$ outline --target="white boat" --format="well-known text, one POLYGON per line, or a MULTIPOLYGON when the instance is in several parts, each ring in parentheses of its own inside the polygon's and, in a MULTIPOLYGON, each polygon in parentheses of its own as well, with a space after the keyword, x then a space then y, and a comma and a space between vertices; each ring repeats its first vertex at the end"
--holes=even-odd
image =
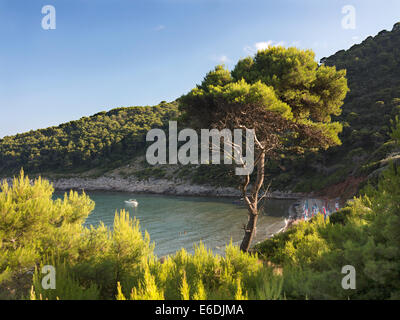
POLYGON ((136 199, 130 199, 124 202, 126 203, 124 204, 129 205, 135 207, 139 206, 138 205, 138 201, 137 203, 136 199))

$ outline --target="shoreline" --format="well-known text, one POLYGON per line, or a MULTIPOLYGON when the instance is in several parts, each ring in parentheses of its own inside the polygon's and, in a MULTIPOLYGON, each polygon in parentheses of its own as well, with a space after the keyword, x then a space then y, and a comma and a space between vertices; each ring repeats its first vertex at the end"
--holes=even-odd
MULTIPOLYGON (((71 190, 80 191, 98 191, 121 192, 176 196, 220 197, 227 198, 242 198, 240 190, 230 187, 219 187, 208 185, 201 185, 191 184, 186 181, 180 180, 154 179, 142 180, 132 177, 125 178, 118 176, 101 176, 96 178, 82 177, 75 177, 54 179, 42 177, 51 183, 56 191, 67 191, 71 190)), ((254 243, 253 246, 258 243, 271 238, 280 233, 287 231, 293 224, 302 219, 302 209, 303 205, 306 200, 315 202, 328 201, 334 200, 308 193, 295 193, 288 191, 273 191, 270 195, 269 199, 282 200, 295 200, 286 213, 286 218, 284 218, 284 224, 276 231, 266 236, 264 240, 254 243)), ((0 182, 7 181, 10 186, 12 183, 12 178, 0 178, 0 182)), ((35 179, 30 179, 32 184, 35 179)), ((235 201, 242 203, 239 199, 235 201)))
MULTIPOLYGON (((192 184, 182 180, 177 180, 157 179, 151 178, 147 180, 142 180, 132 177, 125 178, 118 176, 103 176, 96 178, 89 178, 85 177, 79 178, 76 177, 55 179, 43 177, 51 182, 55 190, 60 191, 76 190, 95 191, 105 191, 124 192, 141 193, 165 195, 186 196, 203 196, 233 198, 241 198, 241 193, 238 189, 231 187, 218 187, 210 185, 200 185, 192 184)), ((272 191, 270 197, 271 199, 294 200, 302 199, 310 195, 302 193, 295 193, 288 191, 272 191)), ((0 181, 7 180, 8 184, 12 184, 12 178, 5 178, 0 181)))
MULTIPOLYGON (((146 180, 140 180, 132 176, 127 178, 119 176, 101 176, 96 178, 82 177, 75 177, 54 179, 45 177, 42 178, 49 180, 56 191, 67 191, 71 190, 80 191, 101 191, 134 193, 177 196, 209 197, 238 198, 242 198, 241 191, 232 187, 218 187, 210 185, 198 185, 189 183, 186 181, 176 179, 175 181, 171 180, 150 178, 146 180)), ((285 225, 278 231, 270 235, 272 236, 278 233, 286 231, 295 222, 302 219, 303 212, 302 208, 305 201, 322 203, 322 201, 328 202, 337 201, 337 197, 329 199, 323 196, 319 196, 313 193, 296 193, 288 191, 280 191, 276 190, 271 192, 269 198, 277 200, 296 200, 289 208, 285 220, 285 225)), ((10 186, 12 183, 12 178, 2 178, 0 181, 7 180, 10 186)), ((242 204, 242 200, 234 200, 238 204, 242 204)), ((31 183, 35 180, 31 178, 31 183)))

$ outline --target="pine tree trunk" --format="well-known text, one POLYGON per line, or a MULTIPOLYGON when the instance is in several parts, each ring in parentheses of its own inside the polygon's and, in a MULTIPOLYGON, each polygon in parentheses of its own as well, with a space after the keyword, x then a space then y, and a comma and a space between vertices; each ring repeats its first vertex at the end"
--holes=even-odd
POLYGON ((258 213, 250 212, 249 213, 249 217, 247 225, 245 230, 245 234, 240 247, 241 251, 248 252, 249 249, 256 232, 256 226, 258 218, 258 213))
POLYGON ((258 202, 259 192, 264 182, 265 153, 261 152, 259 160, 257 164, 257 177, 251 193, 250 198, 247 194, 247 186, 249 182, 250 177, 248 177, 242 189, 243 193, 243 196, 248 207, 248 221, 245 227, 245 234, 241 244, 240 249, 245 252, 249 250, 254 237, 256 233, 256 228, 258 217, 258 202))

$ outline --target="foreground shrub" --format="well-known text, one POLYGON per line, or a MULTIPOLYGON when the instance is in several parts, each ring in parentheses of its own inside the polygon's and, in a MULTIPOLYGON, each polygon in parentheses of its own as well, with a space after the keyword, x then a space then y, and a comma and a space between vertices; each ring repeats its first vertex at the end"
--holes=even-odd
POLYGON ((74 278, 73 274, 68 268, 65 263, 59 263, 55 264, 53 261, 53 265, 56 265, 56 289, 43 289, 42 284, 42 274, 36 268, 33 278, 33 283, 30 295, 30 300, 54 300, 58 299, 67 300, 95 300, 100 298, 100 289, 94 284, 87 288, 81 285, 79 281, 74 278))
POLYGON ((21 170, 20 176, 13 181, 12 188, 4 182, 0 196, 0 290, 4 298, 59 299, 194 299, 246 299, 250 298, 271 299, 279 299, 282 286, 281 276, 274 274, 273 269, 264 265, 256 255, 244 253, 231 244, 227 246, 224 256, 215 255, 201 243, 195 247, 194 255, 182 250, 160 262, 153 253, 154 247, 147 232, 142 233, 138 220, 130 218, 128 213, 123 210, 116 213, 112 230, 101 223, 98 227, 84 227, 85 220, 94 207, 94 203, 84 194, 73 192, 65 195, 64 199, 52 200, 53 188, 48 181, 39 179, 31 182, 21 170), (42 282, 44 275, 40 272, 45 265, 55 266, 56 274, 56 289, 43 289, 42 282))
POLYGON ((400 173, 396 166, 392 164, 384 173, 376 189, 368 186, 364 191, 364 195, 351 201, 347 207, 333 216, 332 223, 328 219, 325 223, 322 217, 317 217, 308 222, 303 222, 297 225, 287 232, 264 242, 257 246, 258 251, 264 259, 275 263, 283 268, 283 292, 286 297, 298 299, 400 299, 400 173), (344 276, 341 272, 344 265, 354 266, 356 273, 356 290, 344 290, 340 284, 344 276))
MULTIPOLYGON (((195 247, 194 255, 183 249, 172 256, 167 257, 163 263, 158 262, 154 263, 145 270, 144 277, 137 287, 133 288, 129 296, 133 299, 146 299, 154 297, 177 300, 198 300, 213 299, 224 300, 256 298, 265 299, 279 299, 281 292, 281 277, 274 274, 272 268, 264 266, 257 256, 241 252, 239 248, 231 244, 227 246, 224 256, 215 255, 201 243, 195 247)), ((120 295, 121 289, 117 297, 124 299, 126 295, 120 295)))
POLYGON ((43 256, 56 255, 72 261, 79 256, 82 236, 87 231, 81 226, 94 207, 94 203, 84 193, 80 195, 72 191, 64 196, 64 199, 52 200, 53 188, 48 181, 39 179, 31 183, 21 170, 20 177, 14 179, 11 187, 5 182, 1 185, 0 200, 0 296, 9 297, 15 297, 25 290, 30 289, 25 285, 9 290, 10 282, 18 282, 18 279, 26 278, 29 271, 33 271, 35 266, 39 264, 43 256))

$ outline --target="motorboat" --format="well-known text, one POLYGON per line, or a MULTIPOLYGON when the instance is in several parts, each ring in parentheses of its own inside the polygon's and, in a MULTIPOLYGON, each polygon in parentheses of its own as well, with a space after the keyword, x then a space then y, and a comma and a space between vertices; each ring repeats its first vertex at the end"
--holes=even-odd
POLYGON ((139 203, 138 202, 136 199, 130 199, 126 201, 125 200, 125 204, 130 206, 137 207, 139 203))

